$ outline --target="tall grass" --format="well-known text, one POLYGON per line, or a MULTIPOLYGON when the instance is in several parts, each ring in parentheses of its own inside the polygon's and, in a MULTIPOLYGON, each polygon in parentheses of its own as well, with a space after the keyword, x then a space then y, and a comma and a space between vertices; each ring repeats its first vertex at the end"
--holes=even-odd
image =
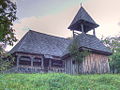
POLYGON ((64 74, 55 73, 52 73, 48 74, 1 74, 0 77, 0 90, 120 90, 120 75, 105 74, 103 75, 82 75, 76 76, 64 74))

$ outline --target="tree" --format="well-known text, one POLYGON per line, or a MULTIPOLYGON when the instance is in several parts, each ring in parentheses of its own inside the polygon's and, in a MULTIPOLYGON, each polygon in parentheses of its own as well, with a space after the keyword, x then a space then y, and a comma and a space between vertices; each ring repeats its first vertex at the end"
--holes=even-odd
POLYGON ((111 58, 110 63, 111 71, 114 73, 120 73, 120 52, 116 52, 118 53, 113 53, 113 55, 109 58, 111 58))
POLYGON ((16 14, 16 4, 9 0, 0 0, 0 42, 1 42, 5 44, 8 43, 6 44, 13 45, 13 42, 16 42, 17 40, 15 36, 14 31, 15 31, 12 26, 13 26, 13 22, 17 19, 16 14))
POLYGON ((103 43, 109 48, 112 50, 113 54, 114 55, 110 56, 110 67, 112 72, 114 73, 117 72, 115 73, 120 73, 120 36, 115 36, 113 37, 108 37, 104 39, 102 39, 103 43))
POLYGON ((77 40, 73 40, 73 41, 69 48, 70 56, 73 57, 73 58, 76 62, 78 66, 78 75, 80 72, 80 68, 82 68, 82 65, 81 65, 84 60, 84 58, 90 54, 90 51, 86 49, 80 50, 79 46, 77 42, 77 40))
POLYGON ((107 37, 104 39, 102 39, 103 43, 109 48, 111 49, 113 53, 116 52, 120 52, 120 37, 119 36, 116 36, 112 37, 107 37))
MULTIPOLYGON (((3 50, 5 49, 1 50, 0 55, 1 55, 0 58, 0 72, 6 70, 12 66, 14 61, 14 58, 9 54, 5 54, 7 53, 3 50)), ((0 49, 2 49, 1 46, 0 49)))
MULTIPOLYGON (((1 43, 5 45, 7 44, 9 45, 13 45, 13 43, 17 41, 16 37, 15 36, 15 32, 14 34, 15 30, 13 28, 13 22, 17 19, 16 14, 16 4, 14 3, 10 0, 0 0, 0 45, 1 43)), ((0 49, 0 71, 3 70, 4 70, 10 66, 11 62, 10 60, 9 62, 9 58, 12 56, 7 55, 5 52, 3 47, 2 46, 1 44, 0 49)))

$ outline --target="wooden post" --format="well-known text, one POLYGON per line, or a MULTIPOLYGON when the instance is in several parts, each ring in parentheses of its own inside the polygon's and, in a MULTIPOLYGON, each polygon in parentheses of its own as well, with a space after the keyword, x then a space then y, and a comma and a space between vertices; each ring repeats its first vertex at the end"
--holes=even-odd
POLYGON ((41 57, 42 62, 41 65, 42 69, 44 69, 44 59, 45 58, 41 57))
POLYGON ((19 60, 21 56, 19 54, 17 57, 17 67, 19 67, 19 60))
POLYGON ((49 59, 49 68, 51 71, 51 59, 49 59))
POLYGON ((83 34, 86 33, 84 31, 84 27, 82 23, 81 25, 81 29, 83 34))
POLYGON ((21 56, 19 55, 17 55, 17 65, 16 69, 17 67, 17 73, 19 70, 19 61, 21 56))
POLYGON ((93 35, 96 36, 95 29, 93 29, 93 35))
POLYGON ((31 65, 33 68, 33 65, 34 57, 32 56, 30 56, 31 61, 31 65))
POLYGON ((73 29, 72 32, 73 30, 73 38, 75 38, 75 34, 73 29))

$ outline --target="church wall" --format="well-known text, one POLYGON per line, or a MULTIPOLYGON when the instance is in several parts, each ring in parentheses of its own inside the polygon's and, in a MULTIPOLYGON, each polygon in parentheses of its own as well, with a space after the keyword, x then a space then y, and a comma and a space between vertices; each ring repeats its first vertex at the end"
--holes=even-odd
POLYGON ((73 58, 71 58, 66 59, 65 63, 66 61, 65 68, 65 72, 69 74, 79 74, 77 73, 82 74, 93 74, 97 73, 100 74, 105 73, 109 73, 110 71, 109 62, 108 61, 108 57, 104 55, 96 54, 90 54, 89 56, 85 57, 85 59, 82 64, 77 65, 79 64, 76 62, 75 61, 73 58))
POLYGON ((82 69, 83 67, 82 71, 83 69, 83 73, 109 73, 110 71, 109 63, 108 58, 108 56, 97 54, 90 54, 90 55, 86 57, 83 63, 82 69))
POLYGON ((41 58, 42 62, 41 61, 41 66, 33 66, 32 62, 31 65, 20 65, 18 64, 9 71, 11 72, 26 73, 51 73, 55 72, 60 73, 75 74, 91 74, 100 73, 98 74, 106 73, 110 72, 110 69, 108 60, 108 56, 97 54, 91 54, 88 56, 84 58, 86 59, 82 62, 84 63, 82 63, 78 65, 78 64, 73 58, 69 57, 66 59, 61 61, 63 61, 62 66, 61 65, 59 61, 60 59, 59 60, 55 59, 53 60, 58 61, 58 63, 54 62, 56 63, 52 63, 52 59, 47 59, 48 62, 49 60, 49 64, 47 68, 45 67, 44 62, 45 60, 43 56, 36 55, 22 54, 18 53, 20 54, 16 54, 17 56, 17 60, 20 59, 21 56, 29 56, 32 61, 34 61, 32 60, 36 57, 41 58), (61 66, 60 67, 56 66, 57 64, 61 66))

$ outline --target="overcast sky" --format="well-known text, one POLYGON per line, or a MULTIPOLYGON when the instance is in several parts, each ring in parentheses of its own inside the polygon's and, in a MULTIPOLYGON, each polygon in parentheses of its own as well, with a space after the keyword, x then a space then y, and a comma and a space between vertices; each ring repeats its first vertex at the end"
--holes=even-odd
MULTIPOLYGON (((96 22, 96 23, 100 25, 100 27, 96 29, 97 37, 100 38, 103 36, 105 36, 104 37, 117 35, 120 31, 120 0, 16 0, 17 6, 17 13, 18 21, 17 19, 15 23, 14 21, 14 27, 16 31, 16 37, 20 40, 26 32, 30 29, 43 33, 46 33, 52 35, 63 37, 70 37, 72 36, 72 32, 71 31, 67 29, 74 17, 78 11, 79 10, 81 1, 83 2, 83 6, 86 10, 92 17, 96 22)), ((7 47, 7 50, 10 50, 11 48, 12 47, 7 47)))

